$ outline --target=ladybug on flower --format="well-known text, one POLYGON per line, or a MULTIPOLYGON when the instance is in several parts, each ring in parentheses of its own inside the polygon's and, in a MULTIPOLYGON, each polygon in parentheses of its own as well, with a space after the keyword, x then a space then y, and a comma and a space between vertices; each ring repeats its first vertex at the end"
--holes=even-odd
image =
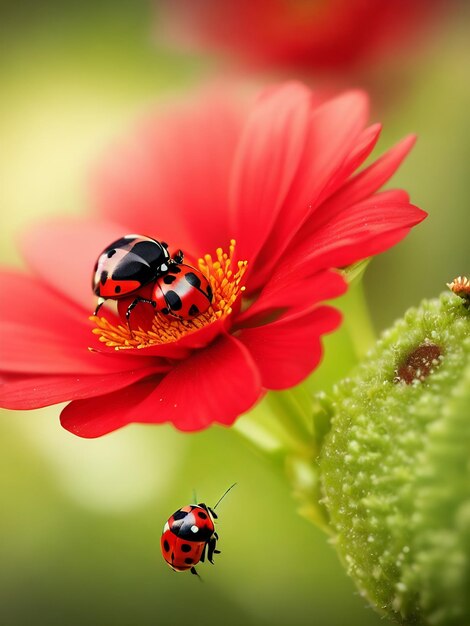
POLYGON ((130 331, 130 316, 133 310, 139 303, 150 304, 159 313, 166 315, 170 314, 181 319, 191 319, 207 310, 213 299, 212 287, 206 277, 196 268, 183 264, 183 253, 180 249, 171 258, 168 249, 168 244, 145 236, 129 234, 115 241, 105 248, 98 258, 94 267, 92 286, 94 292, 98 297, 98 303, 94 313, 95 317, 106 299, 118 300, 134 296, 127 308, 126 318, 130 331), (140 296, 141 288, 153 281, 151 299, 140 296))
POLYGON ((3 408, 23 410, 70 402, 61 412, 61 424, 80 437, 96 438, 135 422, 151 424, 170 422, 181 431, 197 431, 216 423, 229 426, 270 391, 285 390, 302 382, 319 364, 323 355, 322 338, 340 326, 342 314, 326 302, 347 291, 343 268, 391 248, 427 215, 411 203, 408 194, 402 189, 381 190, 413 146, 414 136, 407 137, 376 161, 362 167, 378 140, 381 124, 368 125, 368 97, 362 91, 351 91, 325 100, 300 83, 287 83, 266 90, 249 107, 223 92, 206 92, 197 99, 150 118, 119 149, 113 150, 95 176, 96 213, 87 218, 52 220, 23 234, 23 251, 33 272, 28 274, 8 270, 0 273, 1 290, 10 296, 0 307, 0 320, 3 325, 0 402, 3 408), (99 308, 108 299, 115 305, 90 318, 90 270, 104 244, 114 241, 98 259, 92 284, 99 308), (170 254, 159 233, 186 256, 170 254))

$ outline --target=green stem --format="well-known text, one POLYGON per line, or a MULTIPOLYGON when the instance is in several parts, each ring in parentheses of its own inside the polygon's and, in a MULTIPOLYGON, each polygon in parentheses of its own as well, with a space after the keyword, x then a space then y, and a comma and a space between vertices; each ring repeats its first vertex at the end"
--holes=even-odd
POLYGON ((297 395, 294 390, 280 392, 269 392, 262 401, 248 414, 240 418, 234 426, 235 430, 251 442, 255 447, 275 460, 281 458, 287 453, 308 457, 312 455, 313 436, 308 426, 310 421, 297 395))
POLYGON ((345 323, 353 342, 356 352, 359 361, 362 360, 369 350, 374 346, 377 339, 364 292, 364 282, 361 280, 350 289, 349 314, 345 319, 345 323))
POLYGON ((372 346, 375 344, 377 338, 371 320, 365 297, 363 277, 371 258, 367 258, 343 269, 341 273, 347 282, 349 286, 347 293, 341 298, 335 301, 335 305, 343 311, 344 315, 344 326, 355 349, 357 361, 361 360, 372 346))
POLYGON ((290 483, 294 497, 300 502, 299 513, 329 533, 328 515, 322 504, 322 495, 319 482, 318 458, 325 434, 329 431, 331 415, 326 394, 318 395, 321 390, 330 389, 338 379, 346 375, 375 343, 375 336, 365 300, 361 276, 368 262, 363 262, 345 271, 346 279, 351 283, 348 292, 334 303, 344 314, 344 324, 338 333, 326 338, 326 355, 321 367, 300 385, 287 391, 277 392, 268 392, 264 399, 249 413, 236 422, 234 429, 286 477, 290 483))
POLYGON ((319 449, 313 432, 312 407, 311 398, 305 388, 299 386, 288 391, 278 392, 269 392, 262 402, 247 415, 240 418, 232 428, 274 465, 284 478, 286 474, 292 488, 294 497, 299 503, 299 513, 328 532, 328 521, 323 506, 318 503, 321 498, 318 476, 317 460, 319 449))
POLYGON ((375 344, 376 340, 376 336, 371 319, 365 296, 363 281, 359 280, 355 284, 351 286, 347 293, 343 298, 342 303, 342 309, 345 313, 344 318, 344 325, 350 337, 356 353, 357 360, 360 361, 375 344))

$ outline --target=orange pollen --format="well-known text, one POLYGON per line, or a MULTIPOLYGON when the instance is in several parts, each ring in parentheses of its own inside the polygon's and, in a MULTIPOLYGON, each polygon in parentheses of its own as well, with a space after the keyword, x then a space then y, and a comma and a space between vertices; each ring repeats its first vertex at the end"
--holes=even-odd
POLYGON ((93 316, 89 318, 97 326, 91 331, 97 335, 100 341, 116 350, 142 348, 174 342, 187 335, 228 316, 232 313, 232 306, 245 289, 241 283, 247 267, 247 261, 238 261, 236 267, 232 269, 234 252, 236 244, 235 240, 231 240, 228 255, 220 247, 215 252, 215 261, 209 253, 197 261, 199 269, 209 280, 213 293, 213 300, 207 311, 190 320, 184 320, 170 315, 156 314, 153 319, 151 329, 145 330, 139 327, 131 333, 127 325, 113 325, 104 317, 93 316))

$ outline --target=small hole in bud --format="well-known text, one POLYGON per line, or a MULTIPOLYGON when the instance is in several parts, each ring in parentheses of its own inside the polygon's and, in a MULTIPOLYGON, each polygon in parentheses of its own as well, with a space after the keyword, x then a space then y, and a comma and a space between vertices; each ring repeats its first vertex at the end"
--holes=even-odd
POLYGON ((404 362, 397 368, 394 383, 404 382, 408 385, 413 383, 413 381, 418 380, 422 381, 426 379, 437 365, 442 352, 440 347, 431 343, 426 343, 417 347, 409 354, 404 362))

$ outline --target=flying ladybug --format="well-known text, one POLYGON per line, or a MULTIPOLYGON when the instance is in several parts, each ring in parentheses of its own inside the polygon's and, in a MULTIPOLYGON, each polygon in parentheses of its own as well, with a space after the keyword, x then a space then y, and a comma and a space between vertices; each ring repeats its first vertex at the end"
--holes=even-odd
POLYGON ((203 503, 186 505, 176 511, 165 524, 161 538, 161 549, 164 560, 175 571, 179 572, 190 570, 192 574, 198 575, 195 566, 200 562, 204 562, 207 554, 208 561, 213 564, 213 555, 221 553, 216 548, 219 537, 214 528, 214 520, 218 518, 214 510, 236 483, 234 483, 225 492, 212 509, 203 503))

